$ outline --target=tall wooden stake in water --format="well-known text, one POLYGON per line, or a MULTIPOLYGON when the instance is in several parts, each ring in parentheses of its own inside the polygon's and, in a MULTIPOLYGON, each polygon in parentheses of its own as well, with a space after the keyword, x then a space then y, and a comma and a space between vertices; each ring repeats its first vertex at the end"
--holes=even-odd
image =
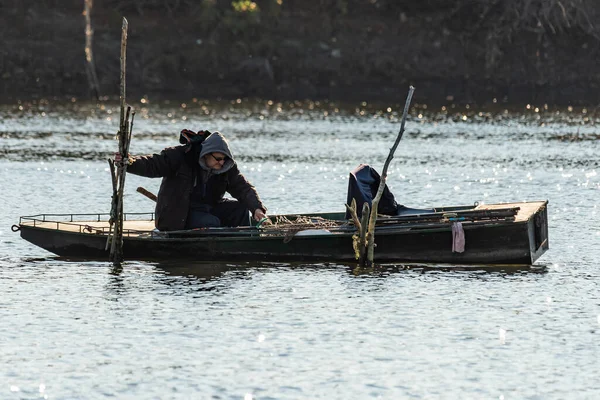
POLYGON ((356 202, 353 198, 352 204, 346 206, 351 215, 358 232, 353 236, 353 243, 356 255, 359 261, 359 267, 364 268, 371 268, 373 265, 375 241, 375 230, 378 206, 386 184, 387 172, 390 163, 401 139, 405 129, 405 124, 411 101, 414 91, 414 87, 410 86, 409 91, 404 110, 400 130, 395 142, 390 151, 384 165, 378 190, 375 197, 372 202, 370 209, 367 202, 363 203, 362 218, 363 219, 359 220, 356 209, 356 202))
POLYGON ((99 100, 99 86, 94 61, 92 48, 93 30, 91 24, 91 13, 93 2, 93 0, 84 0, 85 32, 85 45, 86 67, 86 73, 90 89, 96 100, 99 100))
POLYGON ((380 181, 377 193, 372 203, 367 233, 367 255, 365 265, 367 267, 372 267, 374 258, 374 248, 375 228, 377 216, 378 205, 383 194, 386 183, 387 171, 390 163, 402 137, 405 129, 405 123, 414 91, 414 87, 410 86, 403 114, 400 130, 394 144, 391 149, 385 162, 380 181))
POLYGON ((132 107, 126 106, 126 52, 128 21, 123 17, 121 45, 121 69, 120 92, 120 123, 118 135, 119 152, 123 161, 117 164, 115 169, 115 164, 111 159, 109 162, 113 176, 113 191, 110 224, 114 226, 114 232, 112 238, 110 257, 110 261, 116 266, 120 266, 123 259, 123 195, 129 151, 129 147, 133 125, 133 121, 135 113, 131 113, 131 125, 129 119, 132 107))

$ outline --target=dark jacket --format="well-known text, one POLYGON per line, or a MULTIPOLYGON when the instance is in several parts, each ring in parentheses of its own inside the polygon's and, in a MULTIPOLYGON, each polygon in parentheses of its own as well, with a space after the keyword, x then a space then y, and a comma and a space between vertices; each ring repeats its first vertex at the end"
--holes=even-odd
POLYGON ((206 153, 199 143, 191 147, 185 145, 167 148, 159 154, 133 157, 133 164, 128 166, 127 172, 146 177, 163 177, 159 192, 155 211, 156 217, 156 228, 162 231, 184 230, 190 206, 190 199, 195 186, 210 181, 211 186, 207 198, 203 200, 209 205, 213 206, 223 199, 225 191, 245 205, 252 214, 257 209, 266 210, 255 189, 240 172, 225 141, 225 149, 218 141, 223 137, 215 131, 205 142, 207 149, 215 149, 216 143, 219 150, 230 157, 221 170, 215 173, 208 169, 205 164, 199 162, 206 153))

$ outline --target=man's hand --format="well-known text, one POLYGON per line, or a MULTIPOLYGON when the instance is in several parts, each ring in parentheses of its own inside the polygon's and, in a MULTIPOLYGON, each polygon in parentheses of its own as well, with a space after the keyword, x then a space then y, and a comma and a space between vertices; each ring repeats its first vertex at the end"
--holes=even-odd
POLYGON ((267 217, 265 213, 262 209, 256 209, 254 213, 253 217, 256 221, 260 221, 264 218, 268 218, 267 217))
POLYGON ((114 155, 114 161, 116 165, 122 165, 120 166, 126 165, 124 164, 130 165, 133 163, 133 159, 130 154, 128 158, 124 160, 121 155, 120 152, 115 152, 114 155))

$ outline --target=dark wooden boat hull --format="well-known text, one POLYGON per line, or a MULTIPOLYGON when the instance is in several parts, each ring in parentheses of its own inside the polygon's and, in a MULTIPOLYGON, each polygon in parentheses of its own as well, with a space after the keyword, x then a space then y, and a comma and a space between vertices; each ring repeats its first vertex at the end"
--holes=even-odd
MULTIPOLYGON (((440 225, 407 224, 378 229, 375 236, 375 262, 445 263, 458 264, 510 264, 531 265, 548 249, 547 207, 545 202, 530 218, 520 221, 491 221, 464 225, 466 247, 463 253, 452 253, 452 234, 450 224, 440 225)), ((323 235, 294 236, 289 242, 281 237, 268 237, 256 235, 234 236, 148 237, 124 237, 123 252, 125 259, 133 260, 260 261, 331 261, 350 262, 355 260, 352 244, 352 232, 323 235)), ((63 257, 99 260, 107 260, 109 252, 105 250, 106 235, 50 229, 23 224, 19 225, 22 238, 53 253, 63 257)))

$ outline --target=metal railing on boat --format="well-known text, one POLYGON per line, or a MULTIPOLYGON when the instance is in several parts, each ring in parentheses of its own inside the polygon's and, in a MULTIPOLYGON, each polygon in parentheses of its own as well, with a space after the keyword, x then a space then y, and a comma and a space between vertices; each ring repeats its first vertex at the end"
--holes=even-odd
MULTIPOLYGON (((89 223, 102 222, 109 223, 110 217, 110 213, 77 213, 75 214, 40 214, 29 216, 21 216, 19 219, 19 225, 39 227, 50 229, 49 225, 55 225, 54 229, 61 230, 61 224, 70 227, 69 231, 81 233, 109 234, 110 230, 110 225, 104 226, 93 226, 89 223)), ((123 216, 124 221, 154 221, 154 212, 148 212, 146 213, 124 213, 123 216)), ((126 235, 139 234, 147 231, 142 231, 134 229, 124 229, 122 234, 126 235)))

